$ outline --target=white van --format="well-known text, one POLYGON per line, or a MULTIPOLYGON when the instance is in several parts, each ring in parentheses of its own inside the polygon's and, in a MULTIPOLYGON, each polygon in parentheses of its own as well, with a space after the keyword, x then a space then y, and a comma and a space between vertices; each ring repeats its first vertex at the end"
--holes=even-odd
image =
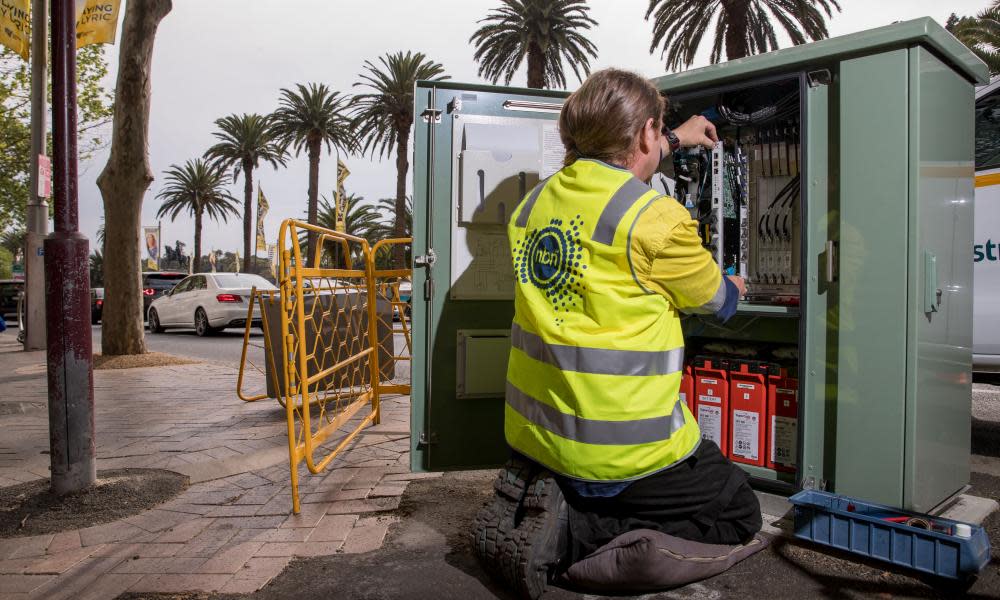
POLYGON ((1000 372, 1000 75, 977 90, 975 117, 976 134, 975 161, 976 176, 974 245, 973 249, 974 271, 974 357, 974 371, 1000 372))

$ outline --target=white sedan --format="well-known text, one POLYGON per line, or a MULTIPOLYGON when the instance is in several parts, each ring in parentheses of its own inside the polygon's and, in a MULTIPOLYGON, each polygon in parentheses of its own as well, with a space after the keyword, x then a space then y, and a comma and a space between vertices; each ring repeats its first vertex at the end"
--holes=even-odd
MULTIPOLYGON (((275 286, 262 277, 254 274, 236 273, 198 273, 183 279, 167 293, 153 302, 148 310, 147 319, 150 332, 159 333, 168 328, 194 328, 197 335, 204 336, 228 327, 245 327, 252 288, 274 290, 275 286)), ((254 324, 260 325, 260 316, 255 307, 254 324)))

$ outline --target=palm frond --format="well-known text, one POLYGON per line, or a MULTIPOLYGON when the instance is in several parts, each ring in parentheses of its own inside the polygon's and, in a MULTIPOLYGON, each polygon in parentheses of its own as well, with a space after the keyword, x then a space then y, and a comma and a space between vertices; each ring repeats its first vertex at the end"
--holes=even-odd
POLYGON ((351 153, 356 149, 357 143, 347 111, 350 100, 347 96, 331 90, 324 84, 311 83, 307 85, 297 84, 295 91, 285 88, 280 91, 279 107, 269 118, 271 133, 284 150, 292 149, 298 156, 309 141, 318 139, 330 153, 336 148, 346 153, 351 153))
POLYGON ((157 218, 168 217, 172 222, 182 213, 194 216, 200 213, 224 222, 231 216, 239 215, 238 202, 225 187, 227 179, 225 169, 216 164, 201 159, 187 160, 184 165, 171 165, 165 172, 165 185, 155 197, 163 201, 157 212, 157 218))
POLYGON ((651 54, 659 49, 667 70, 674 71, 689 67, 693 64, 704 34, 711 26, 714 18, 715 24, 709 60, 714 64, 723 60, 723 54, 728 60, 779 49, 779 43, 775 22, 795 45, 830 37, 825 21, 841 10, 838 0, 749 0, 739 3, 716 0, 649 0, 645 19, 652 22, 651 54))
POLYGON ((585 33, 598 23, 589 16, 589 8, 584 0, 501 0, 501 5, 487 14, 469 40, 475 46, 474 59, 479 66, 478 74, 494 83, 502 81, 507 85, 532 51, 537 52, 542 63, 542 87, 566 88, 565 65, 567 63, 579 82, 590 73, 590 60, 597 57, 597 48, 585 33))

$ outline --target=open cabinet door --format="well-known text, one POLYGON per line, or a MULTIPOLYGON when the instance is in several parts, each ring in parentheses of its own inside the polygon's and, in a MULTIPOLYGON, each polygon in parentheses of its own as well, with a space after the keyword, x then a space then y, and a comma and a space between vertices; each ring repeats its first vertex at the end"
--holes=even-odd
POLYGON ((414 264, 412 313, 413 347, 411 425, 411 468, 415 471, 488 467, 504 462, 509 452, 503 437, 504 391, 513 311, 514 273, 505 230, 509 217, 523 197, 541 179, 561 168, 564 151, 557 128, 558 113, 568 93, 439 82, 418 82, 415 97, 413 214, 414 264))

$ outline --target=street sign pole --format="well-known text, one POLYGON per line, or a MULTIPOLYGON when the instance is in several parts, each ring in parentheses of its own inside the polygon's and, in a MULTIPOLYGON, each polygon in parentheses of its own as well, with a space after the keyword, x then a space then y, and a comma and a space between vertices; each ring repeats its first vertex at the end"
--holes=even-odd
POLYGON ((89 488, 96 480, 95 436, 91 329, 89 315, 88 239, 79 231, 77 152, 75 3, 65 0, 51 0, 53 163, 54 187, 54 232, 44 241, 47 317, 47 353, 51 478, 52 492, 61 495, 89 488))
POLYGON ((31 85, 31 143, 28 204, 26 217, 27 229, 24 263, 25 267, 25 325, 24 350, 44 350, 46 338, 45 317, 45 295, 43 241, 48 233, 49 208, 45 197, 39 195, 39 155, 46 154, 45 139, 47 115, 46 107, 48 10, 46 0, 32 0, 31 85))

